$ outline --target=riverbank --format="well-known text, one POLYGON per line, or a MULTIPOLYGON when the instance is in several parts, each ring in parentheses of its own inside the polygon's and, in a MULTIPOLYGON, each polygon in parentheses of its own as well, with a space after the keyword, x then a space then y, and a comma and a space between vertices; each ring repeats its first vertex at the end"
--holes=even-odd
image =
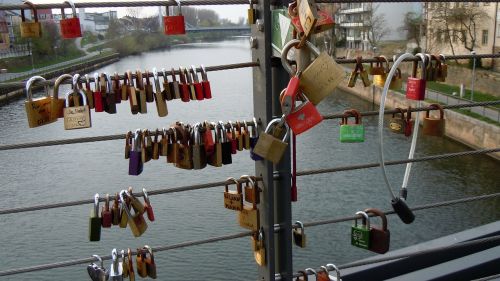
MULTIPOLYGON (((445 132, 445 136, 475 149, 497 148, 500 143, 500 127, 465 115, 451 110, 445 110, 445 114, 444 119, 446 119, 445 132)), ((355 95, 365 100, 375 103, 379 105, 381 97, 382 89, 374 86, 364 87, 359 81, 353 89, 346 86, 347 82, 337 87, 341 90, 355 95)), ((409 105, 416 107, 416 101, 406 99, 405 96, 395 91, 390 90, 386 98, 386 108, 393 108, 398 107, 405 108, 409 105)), ((492 153, 487 155, 500 161, 500 153, 492 153)), ((430 115, 437 118, 439 117, 439 113, 433 110, 430 115)), ((423 106, 429 106, 429 102, 423 101, 423 106)), ((426 114, 420 114, 422 121, 426 114)))

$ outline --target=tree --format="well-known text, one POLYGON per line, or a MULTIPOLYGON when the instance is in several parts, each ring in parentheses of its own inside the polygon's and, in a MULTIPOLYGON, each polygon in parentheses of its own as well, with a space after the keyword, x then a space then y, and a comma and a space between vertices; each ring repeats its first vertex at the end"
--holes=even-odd
POLYGON ((422 16, 417 14, 414 12, 407 12, 404 17, 403 27, 400 27, 400 30, 406 32, 406 39, 409 40, 414 40, 416 43, 418 48, 421 48, 421 28, 423 25, 423 21, 422 16))
POLYGON ((377 13, 378 9, 380 6, 379 4, 375 5, 372 4, 372 9, 365 14, 364 22, 364 26, 365 26, 364 30, 367 34, 367 38, 372 47, 376 47, 383 37, 390 33, 391 29, 387 27, 387 23, 385 18, 385 14, 377 13))

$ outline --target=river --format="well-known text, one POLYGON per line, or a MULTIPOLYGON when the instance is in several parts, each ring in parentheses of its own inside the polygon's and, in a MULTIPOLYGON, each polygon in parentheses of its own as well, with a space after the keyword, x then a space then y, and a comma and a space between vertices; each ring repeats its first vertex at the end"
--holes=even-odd
MULTIPOLYGON (((16 268, 88 257, 93 254, 108 255, 113 248, 136 248, 144 245, 161 246, 243 231, 237 224, 237 213, 223 208, 223 187, 150 197, 156 217, 142 237, 134 238, 128 229, 102 229, 101 242, 88 242, 88 223, 91 206, 87 205, 0 216, 1 271, 16 268)), ((113 194, 126 187, 155 189, 224 180, 228 177, 255 173, 247 150, 234 156, 232 165, 195 171, 177 169, 163 160, 148 162, 140 176, 127 176, 128 161, 123 158, 124 140, 5 151, 0 152, 2 167, 0 173, 2 196, 0 209, 93 198, 94 193, 113 194)), ((64 131, 63 121, 32 129, 28 129, 23 99, 0 108, 1 144, 6 144, 121 133, 138 128, 161 128, 178 121, 190 123, 206 120, 248 120, 252 115, 252 69, 245 69, 208 72, 212 87, 213 100, 185 103, 179 100, 168 102, 169 116, 158 118, 153 104, 149 104, 150 114, 131 115, 127 101, 117 106, 118 115, 92 114, 92 129, 64 131)), ((371 207, 388 210, 391 202, 378 168, 298 177, 299 201, 293 204, 293 219, 307 222, 353 215, 356 211, 371 207)), ((411 206, 497 192, 500 188, 499 163, 485 156, 468 157, 416 163, 410 180, 408 202, 411 206)), ((256 280, 256 271, 249 237, 157 253, 155 257, 159 280, 256 280)), ((500 219, 499 200, 488 200, 416 212, 415 223, 406 226, 395 216, 388 217, 392 249, 396 249, 494 221, 500 219)), ((298 137, 298 170, 333 167, 377 161, 376 118, 365 118, 366 142, 354 144, 343 144, 338 141, 339 128, 338 121, 326 120, 316 127, 298 137)), ((197 65, 201 63, 207 66, 251 61, 248 39, 235 39, 214 43, 184 45, 125 58, 98 71, 123 73, 128 70, 197 65)), ((332 263, 340 264, 375 255, 350 245, 350 222, 306 228, 308 246, 304 249, 293 247, 295 270, 332 263)), ((88 280, 85 264, 69 267, 19 275, 16 280, 88 280)), ((374 109, 372 104, 338 91, 321 103, 318 108, 324 114, 341 112, 348 107, 362 111, 374 109)), ((419 136, 416 157, 469 150, 464 146, 445 138, 419 136)), ((411 141, 386 129, 385 134, 387 160, 406 159, 411 141)), ((390 179, 395 187, 401 184, 405 166, 388 166, 390 179)), ((14 277, 0 277, 0 280, 12 280, 14 277)))

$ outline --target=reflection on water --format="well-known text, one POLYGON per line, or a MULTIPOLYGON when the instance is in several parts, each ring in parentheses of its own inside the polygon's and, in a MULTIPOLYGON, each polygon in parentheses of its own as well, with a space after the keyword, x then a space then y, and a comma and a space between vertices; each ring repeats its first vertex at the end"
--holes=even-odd
MULTIPOLYGON (((129 229, 104 229, 99 243, 88 242, 88 221, 91 205, 0 216, 0 249, 12 249, 13 255, 3 255, 0 270, 86 257, 96 254, 107 255, 114 248, 137 248, 147 244, 154 247, 238 232, 237 213, 223 208, 222 188, 213 188, 203 190, 150 197, 157 217, 142 237, 134 239, 129 229)), ((212 181, 253 173, 253 163, 246 151, 234 156, 232 165, 195 171, 177 169, 161 160, 148 162, 140 177, 127 176, 128 162, 123 159, 123 140, 0 152, 1 162, 2 209, 86 198, 91 199, 94 193, 114 193, 126 187, 159 189, 212 181)), ((157 117, 155 106, 150 104, 147 115, 131 115, 127 102, 117 105, 117 115, 92 114, 93 129, 64 131, 62 121, 38 128, 28 129, 24 108, 24 101, 20 100, 0 109, 1 144, 123 133, 138 128, 161 128, 178 121, 190 123, 206 120, 249 120, 253 113, 251 69, 208 72, 212 87, 213 100, 185 103, 174 101, 168 103, 169 116, 163 118, 157 117)), ((293 204, 293 219, 307 222, 351 215, 370 206, 385 210, 390 208, 389 197, 378 168, 298 177, 299 201, 293 204)), ((410 206, 489 193, 498 192, 500 179, 498 163, 484 156, 469 157, 414 164, 413 174, 410 179, 408 200, 410 206)), ((216 280, 253 280, 257 274, 249 237, 228 241, 158 253, 155 257, 159 280, 199 280, 201 275, 216 280)), ((397 217, 389 216, 389 223, 392 250, 500 219, 499 199, 416 212, 416 221, 410 225, 402 224, 397 217)), ((338 142, 339 120, 326 120, 318 126, 298 137, 298 171, 377 161, 376 118, 365 118, 366 138, 365 143, 343 144, 338 142)), ((251 61, 247 38, 216 43, 184 45, 127 58, 99 70, 111 73, 138 69, 167 68, 202 64, 206 66, 251 61)), ((329 263, 341 264, 373 254, 350 245, 350 222, 305 229, 309 246, 303 250, 294 246, 294 264, 297 269, 329 263)), ((352 107, 362 111, 374 109, 371 104, 339 91, 320 104, 318 109, 323 113, 336 113, 352 107)), ((20 275, 21 280, 88 280, 85 265, 20 275)), ((462 151, 469 149, 448 139, 420 136, 416 156, 462 151)), ((407 158, 410 142, 405 136, 391 134, 387 129, 385 140, 388 160, 407 158)), ((395 189, 402 181, 404 166, 388 166, 389 175, 395 189)), ((13 280, 11 276, 0 280, 13 280)))

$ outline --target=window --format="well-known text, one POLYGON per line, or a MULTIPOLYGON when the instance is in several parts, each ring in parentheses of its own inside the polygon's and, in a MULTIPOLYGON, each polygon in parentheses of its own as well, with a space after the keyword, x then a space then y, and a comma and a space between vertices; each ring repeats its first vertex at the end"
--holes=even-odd
POLYGON ((487 45, 488 43, 488 30, 483 30, 482 33, 482 45, 487 45))

